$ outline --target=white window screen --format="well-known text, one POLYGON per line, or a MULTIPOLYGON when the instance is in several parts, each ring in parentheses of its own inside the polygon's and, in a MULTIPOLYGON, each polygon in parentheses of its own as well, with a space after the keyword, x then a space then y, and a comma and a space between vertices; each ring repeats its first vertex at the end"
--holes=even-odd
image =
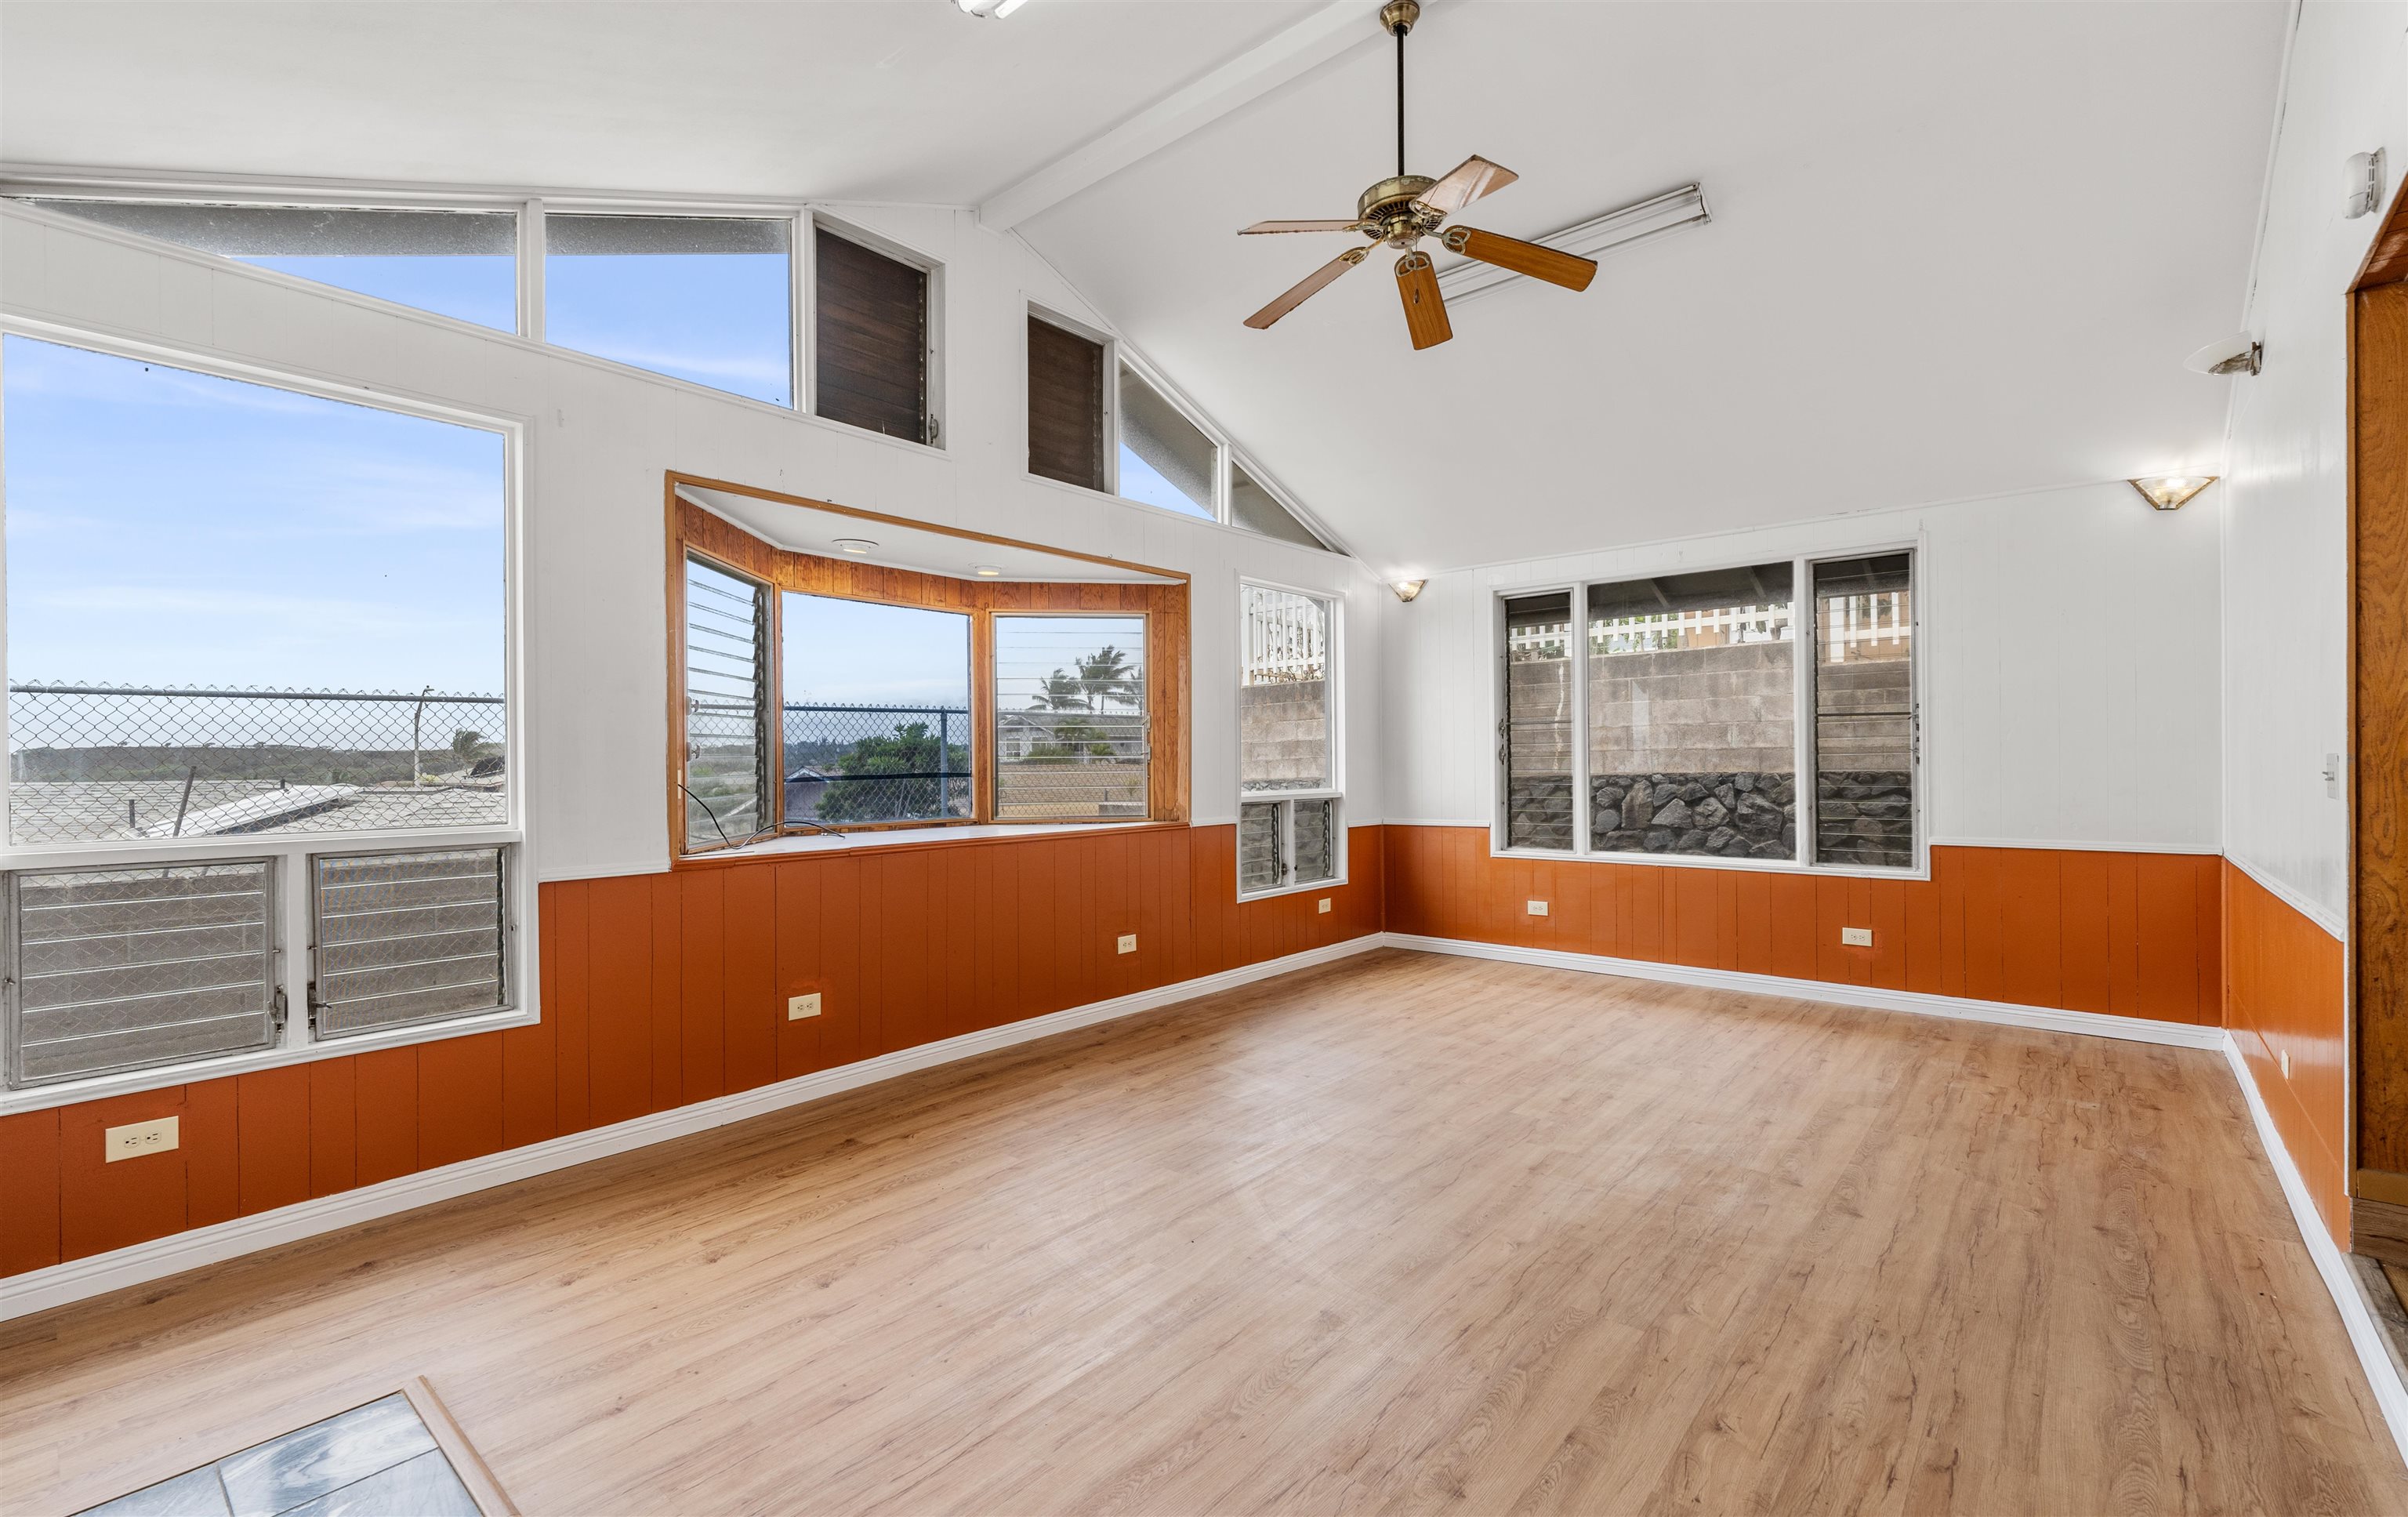
POLYGON ((498 1009, 507 1005, 505 881, 506 849, 488 847, 315 858, 313 862, 314 973, 311 1000, 316 1036, 330 1038, 498 1009))
POLYGON ((9 1083, 32 1085, 267 1047, 277 1034, 273 865, 263 859, 190 865, 23 872, 7 882, 9 1083))

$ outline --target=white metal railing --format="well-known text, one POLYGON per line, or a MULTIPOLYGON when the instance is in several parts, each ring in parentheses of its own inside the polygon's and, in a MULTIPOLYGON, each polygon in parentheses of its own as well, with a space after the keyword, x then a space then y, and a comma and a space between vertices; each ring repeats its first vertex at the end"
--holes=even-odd
POLYGON ((1828 664, 1900 659, 1909 656, 1912 641, 1911 592, 1899 591, 1834 597, 1825 601, 1820 617, 1821 662, 1828 664))
POLYGON ((1244 685, 1316 680, 1326 679, 1328 665, 1328 610, 1325 604, 1312 596, 1248 585, 1243 603, 1244 685))

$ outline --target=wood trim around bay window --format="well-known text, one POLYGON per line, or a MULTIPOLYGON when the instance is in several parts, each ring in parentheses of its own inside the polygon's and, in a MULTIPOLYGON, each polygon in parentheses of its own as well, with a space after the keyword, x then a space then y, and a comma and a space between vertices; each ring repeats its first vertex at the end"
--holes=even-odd
MULTIPOLYGON (((962 614, 969 617, 972 809, 970 817, 839 824, 833 830, 856 831, 966 826, 995 823, 996 764, 996 617, 1015 614, 1135 614, 1144 617, 1147 708, 1147 823, 1184 823, 1189 815, 1190 676, 1189 584, 1011 580, 966 579, 796 551, 779 547, 680 496, 674 474, 667 488, 666 572, 668 648, 668 809, 673 859, 706 858, 728 851, 717 845, 690 850, 681 786, 686 769, 685 563, 694 554, 767 586, 773 596, 785 592, 962 614)), ((766 655, 772 712, 782 712, 778 619, 773 615, 766 655)), ((892 520, 804 499, 747 491, 763 498, 875 520, 892 520)), ((1140 821, 1136 817, 1052 820, 1043 825, 1074 826, 1140 821)), ((916 529, 991 542, 1010 540, 910 522, 916 529)), ((789 826, 780 815, 774 837, 819 833, 824 826, 789 826)), ((768 739, 776 752, 782 719, 773 716, 768 739)), ((1093 557, 1033 544, 1011 543, 1066 556, 1093 557)), ((782 788, 773 782, 769 800, 782 806, 782 788)))

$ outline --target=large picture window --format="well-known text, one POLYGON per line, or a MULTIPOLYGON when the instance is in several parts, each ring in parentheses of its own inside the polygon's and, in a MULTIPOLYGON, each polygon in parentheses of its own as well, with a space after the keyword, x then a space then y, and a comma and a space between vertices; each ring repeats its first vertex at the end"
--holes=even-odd
MULTIPOLYGON (((958 577, 832 559, 774 545, 682 498, 673 506, 685 557, 676 671, 686 722, 676 787, 681 852, 705 854, 777 836, 976 823, 1088 823, 1184 819, 1185 797, 1175 762, 1184 732, 1177 663, 1186 641, 1186 584, 1168 577, 1130 583, 1124 564, 1106 580, 1053 580, 958 577)), ((1016 556, 986 538, 980 554, 1016 556)), ((1077 556, 1004 543, 1060 560, 1077 556)))
POLYGON ((1912 553, 1902 551, 1838 559, 1803 558, 1597 583, 1506 598, 1501 608, 1502 665, 1498 839, 1507 849, 1625 857, 1683 857, 1870 869, 1910 868, 1918 861, 1915 783, 1919 746, 1913 657, 1912 553))
POLYGON ((1241 661, 1238 709, 1240 794, 1238 869, 1241 895, 1329 881, 1341 875, 1342 857, 1335 690, 1336 604, 1327 598, 1282 588, 1247 583, 1240 587, 1241 661))
POLYGON ((0 350, 7 449, 7 767, 5 993, 9 1086, 72 1085, 224 1060, 273 1058, 325 1037, 423 1029, 514 1009, 506 864, 520 840, 509 668, 509 442, 503 432, 10 334, 0 350), (317 915, 311 955, 289 951, 281 902, 298 898, 344 908, 317 915), (474 925, 455 908, 461 860, 480 860, 474 925), (379 850, 337 890, 334 851, 379 850), (322 1031, 287 1008, 340 1006, 322 1031))

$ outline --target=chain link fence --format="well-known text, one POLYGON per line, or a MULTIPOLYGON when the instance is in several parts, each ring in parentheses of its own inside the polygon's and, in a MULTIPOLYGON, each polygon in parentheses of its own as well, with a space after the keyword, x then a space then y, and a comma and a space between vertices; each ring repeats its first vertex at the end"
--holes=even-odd
POLYGON ((970 712, 963 707, 787 703, 781 712, 783 816, 790 820, 845 824, 967 818, 973 814, 970 712))
POLYGON ((7 685, 10 840, 19 847, 50 842, 499 824, 507 820, 503 697, 476 694, 153 688, 110 684, 23 682, 7 685))

